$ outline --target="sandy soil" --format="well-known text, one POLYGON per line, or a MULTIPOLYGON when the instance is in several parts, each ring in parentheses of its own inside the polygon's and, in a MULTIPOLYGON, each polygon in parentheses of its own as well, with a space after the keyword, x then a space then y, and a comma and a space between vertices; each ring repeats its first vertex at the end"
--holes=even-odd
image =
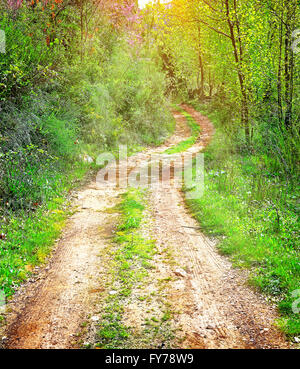
MULTIPOLYGON (((229 261, 218 254, 214 243, 199 231, 199 226, 185 207, 183 196, 178 185, 176 176, 171 175, 170 185, 162 188, 158 183, 151 186, 150 193, 151 232, 157 241, 157 247, 162 251, 167 248, 172 252, 175 264, 158 263, 152 278, 172 277, 165 293, 175 312, 172 324, 178 329, 177 346, 184 348, 286 348, 288 344, 272 323, 277 317, 275 309, 266 303, 263 297, 251 290, 246 284, 246 276, 233 269, 229 261)), ((20 289, 8 307, 6 338, 4 342, 6 348, 71 348, 76 334, 80 331, 81 323, 93 315, 99 302, 99 293, 104 287, 103 282, 106 266, 100 255, 110 241, 116 221, 117 214, 106 210, 114 207, 120 200, 120 194, 127 189, 116 187, 114 183, 102 184, 98 175, 96 180, 78 193, 74 206, 77 210, 70 219, 47 266, 30 281, 20 289)), ((162 147, 148 150, 117 164, 112 163, 108 168, 120 170, 117 178, 120 182, 137 169, 147 167, 157 161, 157 155, 190 136, 183 114, 173 111, 177 123, 176 132, 162 147)), ((194 154, 204 149, 213 136, 214 129, 209 120, 186 105, 182 105, 184 109, 201 125, 201 134, 198 141, 188 152, 194 154)), ((172 155, 174 172, 182 161, 182 154, 172 155)), ((139 314, 135 309, 135 317, 139 314)))

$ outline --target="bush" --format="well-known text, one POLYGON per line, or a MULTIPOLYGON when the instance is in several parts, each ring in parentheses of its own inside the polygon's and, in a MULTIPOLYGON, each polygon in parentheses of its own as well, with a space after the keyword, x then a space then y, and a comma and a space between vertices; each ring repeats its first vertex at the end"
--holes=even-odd
POLYGON ((69 121, 63 120, 57 117, 53 113, 43 121, 41 127, 41 132, 47 139, 50 145, 52 152, 59 157, 66 159, 70 159, 74 157, 78 152, 78 148, 77 141, 78 136, 77 121, 69 121))
POLYGON ((81 160, 84 153, 96 158, 102 151, 115 151, 120 143, 128 145, 131 152, 142 145, 159 143, 173 129, 173 120, 166 106, 164 78, 152 61, 135 52, 123 39, 122 32, 115 29, 103 14, 92 17, 87 27, 85 44, 81 44, 81 31, 79 25, 79 7, 74 2, 60 8, 60 3, 25 2, 15 11, 7 8, 6 2, 0 2, 0 29, 5 30, 7 41, 7 52, 1 56, 0 69, 0 233, 5 235, 0 246, 0 284, 10 295, 27 274, 25 266, 39 264, 49 252, 51 244, 58 234, 56 222, 58 217, 59 231, 64 226, 60 223, 65 217, 51 210, 56 209, 59 213, 69 190, 80 183, 90 167, 81 160), (53 6, 60 19, 52 16, 53 6))
POLYGON ((54 189, 50 179, 54 164, 56 160, 45 151, 32 145, 25 148, 20 148, 16 151, 11 151, 0 155, 0 169, 1 179, 0 186, 1 206, 3 210, 14 210, 25 209, 29 210, 36 207, 49 197, 49 193, 53 192, 54 189))
POLYGON ((8 12, 1 10, 0 29, 4 31, 6 36, 6 53, 1 54, 0 71, 0 103, 4 104, 7 99, 14 100, 18 99, 22 94, 31 90, 33 86, 46 80, 52 76, 52 72, 49 68, 51 61, 55 60, 60 53, 61 46, 57 43, 51 48, 47 47, 42 29, 37 25, 38 21, 35 14, 25 7, 12 18, 8 12))
POLYGON ((68 105, 72 111, 77 111, 81 137, 83 144, 83 150, 93 157, 106 150, 114 150, 120 144, 126 144, 131 147, 139 145, 158 143, 167 136, 173 127, 173 121, 166 105, 164 77, 150 60, 130 53, 126 44, 119 42, 114 48, 110 59, 100 67, 93 59, 84 61, 79 67, 76 63, 68 67, 64 75, 66 89, 63 94, 65 101, 59 105, 68 105))

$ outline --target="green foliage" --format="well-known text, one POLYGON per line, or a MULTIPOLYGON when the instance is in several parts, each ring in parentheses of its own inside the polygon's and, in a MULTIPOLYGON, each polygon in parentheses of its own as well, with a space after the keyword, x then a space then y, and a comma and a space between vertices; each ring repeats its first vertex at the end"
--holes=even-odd
POLYGON ((65 96, 69 97, 79 111, 79 116, 82 140, 87 144, 89 154, 93 156, 102 151, 114 149, 121 143, 129 146, 158 143, 165 139, 173 127, 171 116, 167 108, 164 92, 164 81, 162 73, 158 72, 152 61, 140 56, 133 55, 127 50, 127 46, 122 42, 116 45, 108 62, 99 67, 94 60, 84 62, 79 71, 77 64, 66 70, 66 78, 71 88, 65 92, 65 96))
POLYGON ((65 120, 59 118, 54 114, 50 114, 42 123, 40 130, 42 135, 47 139, 50 144, 51 151, 61 158, 72 158, 77 153, 78 155, 78 147, 76 143, 78 135, 77 123, 73 121, 65 120))
POLYGON ((112 56, 112 64, 108 70, 110 78, 108 80, 108 90, 110 95, 113 99, 116 107, 117 113, 123 117, 125 126, 130 133, 130 137, 140 135, 142 142, 149 144, 160 142, 167 136, 170 129, 171 120, 171 116, 167 109, 166 100, 164 95, 165 87, 164 75, 159 71, 152 60, 142 55, 131 55, 121 49, 112 56))
POLYGON ((112 264, 113 286, 111 287, 116 293, 107 298, 105 309, 99 329, 97 346, 106 349, 126 348, 126 343, 131 335, 131 328, 126 326, 122 322, 122 318, 124 311, 123 302, 131 296, 133 288, 139 288, 148 274, 148 269, 152 267, 151 259, 155 253, 155 242, 144 238, 140 229, 144 216, 144 211, 145 193, 136 189, 132 189, 123 196, 123 200, 116 210, 120 211, 121 215, 120 222, 114 240, 113 250, 111 251, 112 257, 112 264))
MULTIPOLYGON (((284 318, 281 323, 285 332, 290 335, 299 335, 299 316, 292 313, 292 292, 299 288, 300 269, 299 262, 299 220, 297 212, 297 192, 292 183, 286 182, 284 176, 275 176, 270 170, 272 159, 258 153, 254 154, 246 151, 242 153, 235 146, 236 138, 225 133, 220 122, 221 117, 214 113, 211 117, 217 129, 214 139, 205 153, 206 157, 205 190, 203 196, 197 199, 187 201, 194 215, 201 225, 202 229, 209 235, 220 238, 218 246, 222 253, 230 256, 236 266, 252 269, 251 282, 279 302, 279 309, 284 318)), ((193 188, 193 183, 186 183, 186 188, 193 188)))
POLYGON ((24 6, 13 18, 8 11, 1 9, 0 29, 5 32, 6 42, 6 52, 1 54, 0 65, 0 104, 2 105, 6 99, 17 99, 23 93, 30 91, 36 84, 55 77, 55 72, 49 67, 53 61, 60 57, 62 49, 60 44, 55 44, 51 49, 47 47, 45 40, 46 35, 43 35, 43 31, 36 25, 42 23, 34 13, 24 6))
POLYGON ((35 204, 40 204, 49 197, 49 193, 52 193, 55 189, 55 178, 51 178, 51 173, 56 159, 50 155, 45 151, 32 145, 25 148, 19 148, 15 151, 11 151, 0 155, 0 171, 1 175, 0 190, 1 199, 0 203, 3 211, 5 209, 17 210, 18 209, 30 209, 35 204))
POLYGON ((213 6, 204 0, 173 0, 171 8, 159 4, 153 5, 152 12, 145 10, 145 19, 148 41, 152 49, 154 44, 160 52, 162 66, 166 72, 169 92, 186 100, 196 99, 201 101, 210 100, 223 115, 222 125, 238 136, 241 149, 248 150, 265 147, 269 154, 279 158, 280 168, 289 176, 297 169, 299 161, 299 91, 299 54, 293 51, 293 42, 297 42, 293 34, 300 20, 299 7, 296 0, 262 2, 251 0, 246 2, 241 0, 216 2, 213 6))
POLYGON ((125 218, 123 222, 118 228, 119 231, 125 231, 139 227, 142 220, 142 213, 144 209, 144 206, 138 202, 133 198, 127 198, 126 201, 125 201, 121 204, 120 209, 122 211, 124 218, 125 218))
MULTIPOLYGON (((90 168, 86 165, 81 164, 75 166, 65 166, 63 174, 55 173, 55 177, 52 171, 48 174, 54 176, 52 186, 55 186, 55 190, 51 189, 49 183, 49 189, 43 189, 42 194, 44 196, 48 195, 47 202, 44 202, 42 206, 33 205, 29 211, 17 212, 10 207, 6 207, 5 213, 0 215, 0 233, 6 236, 0 240, 0 286, 9 297, 14 291, 33 271, 34 267, 44 262, 50 252, 54 242, 58 237, 65 224, 65 220, 69 214, 69 205, 66 201, 66 196, 68 192, 80 183, 90 168)), ((45 175, 42 171, 36 173, 34 180, 38 181, 39 176, 43 178, 45 175)))

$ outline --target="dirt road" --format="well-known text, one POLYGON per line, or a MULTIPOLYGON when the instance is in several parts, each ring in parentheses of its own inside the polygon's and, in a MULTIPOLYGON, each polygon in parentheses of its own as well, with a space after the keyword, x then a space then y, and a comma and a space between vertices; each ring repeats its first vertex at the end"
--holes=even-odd
MULTIPOLYGON (((186 209, 181 191, 174 185, 164 190, 154 185, 150 190, 150 200, 149 209, 152 219, 151 231, 155 238, 158 250, 169 249, 175 262, 169 265, 157 263, 156 269, 152 274, 153 278, 165 278, 172 277, 165 292, 170 304, 174 309, 172 325, 178 330, 175 347, 190 348, 283 348, 288 346, 284 338, 274 326, 274 321, 277 317, 275 310, 260 296, 247 287, 244 275, 233 269, 229 261, 218 254, 213 242, 203 235, 199 230, 199 226, 186 209), (174 265, 180 265, 179 271, 174 265)), ((102 259, 101 254, 111 239, 118 215, 110 211, 120 200, 120 194, 126 190, 111 186, 103 187, 94 181, 78 193, 74 206, 76 210, 67 225, 47 266, 18 292, 8 308, 6 338, 4 342, 6 348, 71 348, 83 321, 94 314, 99 304, 99 294, 103 287, 102 281, 106 271, 106 266, 102 259)), ((161 147, 149 150, 128 159, 128 169, 122 172, 127 174, 149 161, 149 157, 162 152, 189 137, 190 131, 182 114, 174 111, 177 124, 175 135, 161 147)), ((192 154, 203 150, 213 136, 213 126, 206 118, 187 105, 182 106, 201 125, 201 134, 196 144, 188 150, 192 154)), ((181 160, 178 154, 174 165, 181 160)), ((119 170, 125 164, 121 162, 118 166, 119 170)))

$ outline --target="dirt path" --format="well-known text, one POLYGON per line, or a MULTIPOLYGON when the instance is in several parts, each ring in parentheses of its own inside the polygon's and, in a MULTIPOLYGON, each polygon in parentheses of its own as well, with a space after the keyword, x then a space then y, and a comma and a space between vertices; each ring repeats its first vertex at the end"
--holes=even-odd
MULTIPOLYGON (((214 244, 197 230, 199 226, 185 208, 181 191, 175 185, 163 190, 157 186, 152 186, 150 193, 150 212, 153 219, 151 232, 155 235, 158 249, 170 248, 176 265, 181 265, 179 270, 172 265, 158 264, 153 278, 171 276, 172 280, 168 285, 166 293, 170 302, 176 312, 172 323, 178 330, 178 347, 189 348, 226 348, 287 347, 287 343, 273 325, 277 313, 261 297, 245 286, 245 277, 233 269, 228 261, 217 253, 214 244)), ((9 306, 5 348, 73 348, 74 338, 84 320, 94 315, 98 301, 106 266, 100 255, 110 241, 116 221, 117 214, 106 210, 114 207, 120 200, 120 194, 126 190, 110 185, 104 187, 95 181, 78 193, 75 205, 77 210, 70 219, 66 228, 48 265, 31 281, 21 288, 9 306)), ((150 155, 160 153, 190 136, 190 132, 182 114, 174 112, 177 123, 175 135, 162 147, 149 150, 128 159, 128 169, 122 172, 125 177, 136 168, 149 165, 150 155)), ((201 151, 213 136, 213 127, 207 119, 184 104, 183 108, 201 125, 201 136, 196 144, 188 152, 195 153, 201 151)), ((181 155, 176 154, 174 166, 181 161, 181 155)), ((118 168, 122 170, 125 163, 121 162, 118 168)), ((124 179, 120 173, 119 180, 124 179)), ((176 182, 176 177, 171 180, 176 182)))
MULTIPOLYGON (((275 310, 270 307, 260 295, 255 293, 246 286, 246 277, 232 268, 231 263, 225 258, 219 255, 213 242, 203 235, 199 230, 199 225, 191 216, 185 206, 182 193, 171 187, 166 191, 153 191, 151 196, 153 213, 155 217, 155 228, 154 232, 158 246, 172 249, 176 263, 181 266, 182 272, 170 269, 169 274, 177 275, 177 279, 169 285, 169 297, 178 312, 175 316, 176 325, 181 327, 182 342, 181 347, 186 348, 278 348, 287 347, 287 343, 273 324, 277 316, 275 310)), ((200 124, 202 133, 199 142, 189 151, 197 151, 206 146, 212 138, 213 128, 209 120, 187 105, 182 106, 200 124)))

